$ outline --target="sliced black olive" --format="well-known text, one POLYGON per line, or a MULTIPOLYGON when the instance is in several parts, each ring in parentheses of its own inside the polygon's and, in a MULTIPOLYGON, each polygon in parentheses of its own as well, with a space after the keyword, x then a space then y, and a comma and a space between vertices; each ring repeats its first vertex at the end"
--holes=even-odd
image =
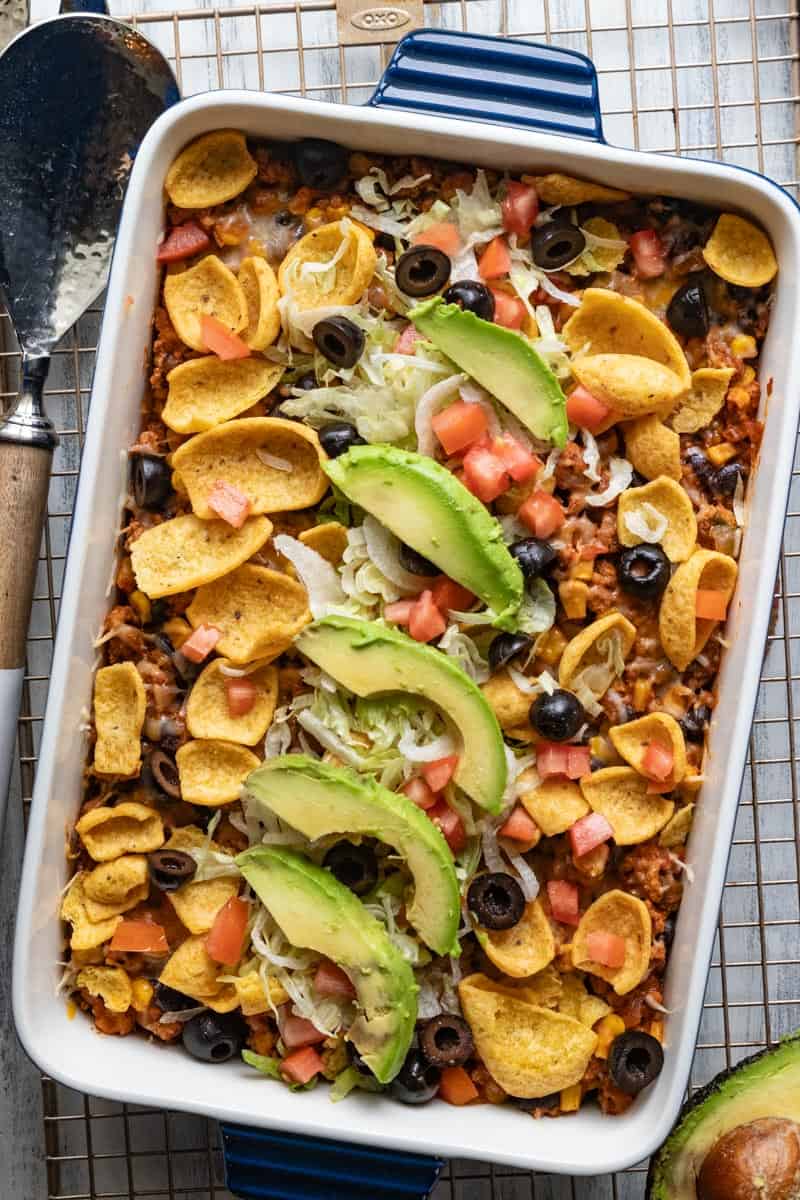
POLYGON ((440 291, 448 282, 452 267, 451 259, 441 250, 432 246, 421 245, 413 247, 402 254, 396 263, 395 276, 397 287, 409 296, 420 297, 432 295, 440 291))
POLYGON ((154 455, 138 453, 132 457, 132 483, 136 507, 152 510, 160 508, 172 491, 172 472, 165 459, 154 455))
POLYGON ((290 226, 296 222, 296 217, 287 210, 281 210, 276 214, 274 219, 277 224, 282 227, 286 227, 290 226))
POLYGON ((448 287, 443 296, 444 301, 449 304, 456 304, 464 310, 472 312, 481 319, 492 322, 495 315, 495 299, 490 289, 484 284, 478 281, 468 280, 460 280, 448 287))
POLYGON ((188 658, 178 649, 172 654, 172 661, 175 668, 183 683, 188 685, 193 682, 198 676, 203 668, 204 663, 197 663, 188 658))
POLYGON ((586 721, 586 713, 581 703, 573 693, 560 688, 555 690, 550 694, 543 694, 534 701, 530 710, 530 721, 536 731, 544 738, 550 741, 565 741, 573 737, 586 721))
POLYGON ((713 484, 713 480, 716 473, 714 468, 704 452, 698 446, 688 446, 684 452, 685 460, 691 467, 699 483, 703 486, 711 488, 713 484))
POLYGON ((674 292, 668 306, 666 314, 669 325, 676 332, 687 338, 698 338, 705 337, 709 328, 709 318, 707 301, 700 281, 690 279, 674 292))
POLYGON ((679 723, 686 739, 696 743, 702 743, 704 739, 706 730, 711 718, 711 710, 707 704, 699 704, 689 709, 679 723))
POLYGON ((666 917, 662 935, 662 939, 666 948, 670 948, 674 939, 676 923, 676 918, 675 914, 671 913, 666 917))
POLYGON ((330 870, 335 877, 357 895, 361 896, 370 891, 377 881, 378 872, 376 855, 371 846, 364 844, 357 845, 346 840, 342 840, 334 845, 326 854, 323 861, 323 866, 330 870))
POLYGON ((542 226, 534 231, 531 246, 532 257, 536 265, 546 271, 558 270, 580 256, 586 245, 585 236, 577 226, 553 221, 542 226))
POLYGON ((374 1079, 373 1073, 364 1061, 352 1042, 346 1042, 349 1059, 351 1064, 361 1075, 374 1079))
POLYGON ((183 1047, 194 1057, 207 1063, 220 1063, 228 1060, 239 1054, 244 1040, 241 1018, 232 1014, 219 1014, 208 1011, 193 1018, 183 1026, 182 1037, 183 1047))
POLYGON ((469 1025, 462 1017, 453 1014, 441 1013, 428 1021, 419 1036, 420 1048, 427 1061, 438 1067, 457 1066, 466 1062, 474 1053, 474 1041, 469 1025))
POLYGON ((396 240, 394 235, 381 231, 377 231, 375 237, 374 244, 376 249, 380 249, 394 253, 396 248, 396 240))
POLYGON ((177 767, 173 759, 161 750, 154 750, 148 756, 147 762, 155 784, 167 795, 175 799, 181 799, 180 779, 177 767))
POLYGON ((532 638, 523 634, 503 632, 494 637, 489 647, 488 654, 488 662, 492 671, 496 671, 504 667, 518 655, 530 649, 532 642, 532 638))
POLYGON ((711 480, 711 491, 720 496, 733 496, 740 478, 744 481, 744 469, 740 464, 731 462, 724 465, 715 472, 711 480))
POLYGON ((399 559, 403 568, 413 574, 424 576, 432 576, 438 574, 438 567, 405 543, 401 543, 399 549, 399 559))
POLYGON ((502 930, 514 927, 523 916, 525 908, 525 899, 521 887, 515 878, 503 872, 495 872, 477 876, 470 884, 467 895, 468 908, 482 927, 493 930, 502 930))
POLYGON ((171 849, 161 849, 149 853, 147 857, 149 874, 152 881, 159 890, 169 892, 177 890, 180 886, 193 878, 197 869, 197 864, 192 856, 182 851, 171 849))
POLYGON ((359 435, 357 429, 350 423, 342 420, 330 422, 319 430, 319 438, 323 449, 329 458, 335 458, 344 453, 354 446, 367 444, 365 439, 359 435))
POLYGON ((618 1036, 611 1044, 608 1057, 608 1070, 614 1084, 627 1095, 636 1095, 658 1076, 663 1066, 663 1050, 658 1040, 649 1034, 638 1031, 627 1031, 618 1036))
POLYGON ((312 372, 308 372, 296 381, 295 386, 296 387, 302 390, 313 390, 318 386, 315 374, 312 372))
POLYGON ((409 1052, 401 1069, 389 1086, 389 1094, 398 1101, 409 1105, 426 1103, 436 1095, 440 1080, 440 1072, 438 1068, 427 1061, 419 1050, 413 1048, 409 1052))
POLYGON ((526 580, 530 581, 540 577, 555 560, 557 556, 556 550, 546 541, 534 537, 530 537, 515 542, 509 546, 509 552, 517 561, 526 580))
POLYGON ((347 170, 348 154, 347 150, 336 143, 327 140, 315 138, 304 138, 294 146, 294 161, 301 183, 315 190, 331 190, 341 181, 347 170))
POLYGON ((199 1007, 198 1001, 187 995, 160 982, 156 981, 153 986, 153 1003, 163 1012, 180 1012, 199 1007))
POLYGON ((337 315, 317 322, 312 331, 312 340, 317 348, 334 366, 344 369, 353 367, 363 352, 365 344, 365 335, 363 330, 348 318, 341 315, 337 315))
POLYGON ((618 576, 621 587, 632 595, 647 599, 660 596, 666 587, 670 577, 670 563, 668 557, 660 546, 645 543, 623 550, 620 556, 618 576))
POLYGON ((552 1093, 543 1097, 531 1098, 517 1097, 507 1096, 508 1100, 516 1107, 525 1112, 530 1112, 536 1109, 542 1109, 549 1110, 558 1106, 560 1102, 560 1093, 552 1093))

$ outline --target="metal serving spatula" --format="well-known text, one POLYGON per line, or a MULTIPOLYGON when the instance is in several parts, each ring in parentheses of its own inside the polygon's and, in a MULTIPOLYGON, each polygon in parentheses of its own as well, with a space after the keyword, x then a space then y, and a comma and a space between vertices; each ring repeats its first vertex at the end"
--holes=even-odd
POLYGON ((105 15, 87 11, 87 0, 65 0, 70 12, 28 29, 14 39, 0 56, 0 287, 23 354, 18 402, 0 425, 0 829, 10 767, 23 677, 26 637, 46 504, 51 460, 59 439, 41 404, 52 349, 104 288, 126 186, 135 153, 150 124, 180 96, 171 69, 161 53, 137 32, 105 15))

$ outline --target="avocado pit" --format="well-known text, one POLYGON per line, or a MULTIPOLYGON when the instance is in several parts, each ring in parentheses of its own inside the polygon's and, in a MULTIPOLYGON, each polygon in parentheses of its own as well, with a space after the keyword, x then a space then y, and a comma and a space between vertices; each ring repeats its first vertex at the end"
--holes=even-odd
POLYGON ((800 1125, 788 1119, 767 1117, 737 1126, 721 1137, 712 1147, 703 1161, 697 1180, 697 1200, 798 1200, 800 1196, 800 1125))

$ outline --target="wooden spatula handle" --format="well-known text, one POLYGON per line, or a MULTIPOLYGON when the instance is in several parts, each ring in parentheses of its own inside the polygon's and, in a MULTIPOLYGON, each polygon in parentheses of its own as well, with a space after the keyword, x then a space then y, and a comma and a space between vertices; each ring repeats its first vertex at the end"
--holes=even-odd
POLYGON ((47 500, 52 451, 39 445, 4 443, 0 440, 0 669, 12 669, 24 666, 26 638, 37 568, 43 523, 47 500))

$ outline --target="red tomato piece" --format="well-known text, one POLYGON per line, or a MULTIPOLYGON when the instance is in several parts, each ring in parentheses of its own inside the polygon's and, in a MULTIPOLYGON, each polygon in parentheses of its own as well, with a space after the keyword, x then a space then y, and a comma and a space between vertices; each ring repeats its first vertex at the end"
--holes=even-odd
POLYGON ((570 423, 593 432, 599 429, 610 413, 610 408, 582 385, 577 385, 569 395, 566 402, 566 415, 570 423))
POLYGON ((536 748, 536 770, 542 780, 556 776, 566 776, 568 761, 568 752, 566 747, 558 743, 542 742, 536 748))
POLYGON ((573 853, 577 858, 582 856, 613 837, 613 831, 608 821, 602 814, 591 812, 574 823, 569 830, 570 841, 573 853))
POLYGON ((389 603, 384 606, 383 615, 388 622, 400 625, 408 625, 410 621, 411 612, 416 602, 415 600, 408 599, 389 603))
POLYGON ((409 355, 414 355, 416 342, 422 339, 422 336, 413 324, 409 323, 403 330, 396 340, 394 347, 394 352, 409 355))
POLYGON ((508 233, 515 233, 519 236, 526 236, 534 224, 539 212, 539 201, 535 188, 516 180, 509 180, 506 184, 506 194, 501 206, 503 226, 508 233))
POLYGON ((204 313, 201 317, 201 336, 207 350, 225 361, 245 358, 250 356, 251 352, 250 347, 234 333, 214 317, 204 313))
POLYGON ((447 805, 445 801, 440 799, 435 806, 427 810, 427 815, 441 831, 453 854, 457 854, 466 845, 466 833, 462 820, 458 813, 447 805))
POLYGON ((674 768, 674 753, 672 748, 652 739, 648 744, 642 762, 644 773, 656 780, 662 782, 670 777, 674 768))
POLYGON ((416 776, 405 783, 400 790, 421 809, 426 810, 432 809, 438 802, 437 797, 425 779, 421 776, 416 776))
POLYGON ((460 611, 468 609, 475 602, 475 596, 466 588, 446 576, 441 576, 434 581, 431 588, 434 602, 443 613, 453 609, 460 611))
POLYGON ((412 238, 412 245, 428 245, 435 246, 451 257, 457 254, 461 245, 461 241, 456 225, 449 222, 440 222, 432 225, 412 238))
POLYGON ((565 880, 552 880, 547 883, 547 892, 552 914, 554 919, 564 924, 575 926, 579 925, 579 890, 576 884, 565 880))
POLYGON ((464 458, 464 481, 468 489, 486 505, 510 488, 510 478, 503 462, 488 449, 481 446, 473 446, 464 458))
POLYGON ((460 400, 450 405, 432 418, 431 425, 434 433, 448 456, 457 454, 471 446, 486 434, 489 422, 482 406, 478 404, 470 404, 460 400))
POLYGON ((312 1047, 308 1046, 289 1055, 281 1061, 280 1070, 286 1079, 296 1084, 303 1085, 309 1082, 318 1074, 322 1073, 324 1069, 324 1063, 320 1056, 312 1047))
POLYGON ((242 527, 251 511, 251 502, 239 489, 223 480, 217 479, 214 484, 207 498, 208 505, 217 515, 233 527, 238 529, 242 527))
POLYGON ((717 590, 698 589, 696 593, 695 612, 698 619, 717 621, 725 621, 727 614, 728 600, 725 593, 717 590))
POLYGON ((450 1104, 457 1106, 463 1106, 479 1098, 479 1092, 468 1073, 462 1066, 445 1067, 441 1073, 438 1096, 450 1104))
POLYGON ((578 779, 590 772, 591 754, 589 746, 577 746, 569 745, 567 748, 567 767, 566 774, 569 779, 578 779))
POLYGON ((523 326, 527 312, 525 305, 519 297, 513 296, 499 289, 490 288, 495 301, 495 309, 494 322, 506 328, 518 330, 523 326))
POLYGON ((535 839, 539 830, 535 821, 521 804, 517 804, 498 831, 500 836, 524 843, 528 843, 535 839))
POLYGON ((418 641, 427 643, 445 632, 446 622, 435 602, 431 590, 424 590, 413 605, 410 613, 408 626, 411 637, 418 641))
POLYGON ((342 968, 328 959, 323 959, 318 967, 313 980, 313 989, 319 996, 340 999, 351 999, 356 997, 356 990, 350 979, 342 968))
POLYGON ((517 516, 531 531, 536 537, 546 539, 562 526, 565 516, 565 510, 556 498, 547 492, 537 490, 528 497, 517 511, 517 516))
POLYGON ((479 274, 484 281, 507 276, 511 268, 511 257, 507 242, 503 236, 497 236, 488 243, 479 261, 479 274))
POLYGON ((501 461, 511 477, 515 482, 522 483, 529 482, 543 466, 541 459, 527 449, 510 434, 506 433, 492 441, 490 448, 493 454, 501 461))
POLYGON ((587 949, 590 957, 593 961, 613 969, 624 965, 626 954, 626 942, 624 938, 612 932, 600 931, 594 931, 587 934, 587 949))
POLYGON ((654 278, 664 273, 666 263, 664 247, 658 234, 653 229, 645 229, 630 235, 630 246, 634 259, 637 272, 640 278, 654 278))
POLYGON ((212 243, 208 235, 195 221, 187 221, 181 225, 173 227, 159 247, 157 253, 157 262, 173 262, 183 260, 208 249, 212 243))
POLYGON ((180 651, 184 657, 195 663, 201 663, 214 648, 222 635, 220 630, 214 625, 202 624, 196 628, 190 636, 181 644, 180 651))
POLYGON ((320 1043, 325 1040, 326 1035, 322 1033, 307 1019, 298 1017, 291 1013, 291 1004, 285 1004, 279 1010, 279 1017, 278 1022, 280 1035, 287 1048, 291 1050, 320 1043))
POLYGON ((227 705, 230 716, 234 717, 246 715, 254 706, 258 693, 256 686, 249 678, 226 678, 225 685, 227 705))
POLYGON ((244 900, 235 895, 227 901, 218 912, 205 942, 207 954, 217 962, 232 966, 238 964, 242 951, 242 946, 249 916, 249 904, 244 900))
POLYGON ((452 778, 458 763, 458 756, 452 755, 432 762, 423 764, 421 769, 424 779, 431 791, 435 793, 443 791, 452 778))
POLYGON ((151 920, 141 919, 123 919, 117 927, 110 942, 110 949, 115 952, 140 953, 155 955, 167 955, 169 949, 164 928, 151 920))

